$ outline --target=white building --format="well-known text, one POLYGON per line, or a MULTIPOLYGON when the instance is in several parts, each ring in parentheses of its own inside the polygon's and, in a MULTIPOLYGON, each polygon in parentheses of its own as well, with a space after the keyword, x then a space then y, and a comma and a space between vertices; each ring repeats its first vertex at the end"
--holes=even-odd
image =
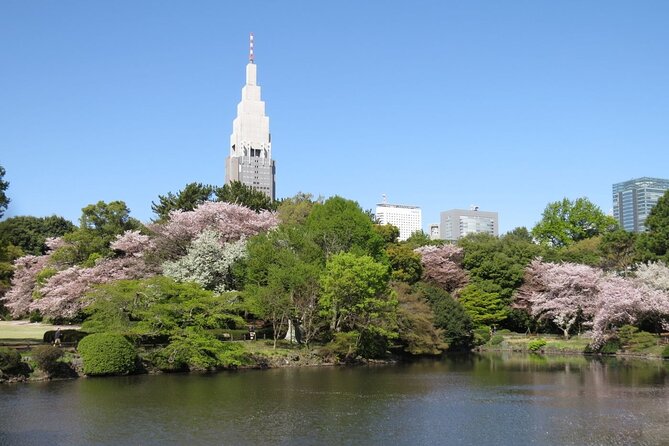
POLYGON ((269 119, 265 114, 265 104, 261 99, 261 90, 257 82, 257 68, 254 62, 253 42, 253 34, 250 34, 250 45, 249 62, 246 67, 246 82, 242 90, 242 98, 237 107, 237 116, 233 121, 233 129, 230 139, 230 153, 226 160, 226 184, 232 181, 239 181, 255 189, 263 192, 273 200, 275 199, 275 163, 272 159, 271 146, 271 137, 269 129, 269 119))
POLYGON ((414 232, 422 230, 422 216, 420 207, 403 205, 389 204, 385 202, 385 195, 383 202, 378 204, 376 208, 376 219, 379 224, 390 224, 399 228, 400 232, 399 241, 407 240, 414 232))
POLYGON ((496 236, 498 235, 498 212, 492 212, 480 211, 477 206, 472 206, 472 209, 468 210, 457 209, 441 212, 440 217, 440 239, 454 241, 472 233, 486 233, 496 236))

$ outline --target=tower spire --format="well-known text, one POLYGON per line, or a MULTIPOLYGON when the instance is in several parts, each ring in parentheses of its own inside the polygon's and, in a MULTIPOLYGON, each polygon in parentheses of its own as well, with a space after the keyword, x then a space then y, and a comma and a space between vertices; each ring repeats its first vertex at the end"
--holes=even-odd
POLYGON ((249 63, 254 63, 254 37, 253 33, 250 33, 249 40, 249 63))

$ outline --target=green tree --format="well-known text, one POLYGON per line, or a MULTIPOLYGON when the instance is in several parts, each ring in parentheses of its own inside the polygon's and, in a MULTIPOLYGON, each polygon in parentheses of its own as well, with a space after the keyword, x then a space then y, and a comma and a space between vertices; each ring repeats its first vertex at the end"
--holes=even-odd
POLYGON ((212 201, 214 196, 215 186, 207 185, 200 183, 194 182, 186 185, 183 190, 178 191, 176 194, 169 192, 164 196, 159 194, 158 203, 152 202, 152 210, 157 216, 156 222, 163 222, 168 220, 170 212, 175 210, 190 211, 194 210, 198 205, 206 201, 212 201))
POLYGON ((392 269, 392 279, 398 281, 404 282, 412 284, 420 280, 423 273, 423 268, 421 262, 421 256, 412 249, 407 244, 391 244, 386 249, 386 253, 392 269))
POLYGON ((47 238, 58 237, 75 230, 76 228, 71 222, 59 216, 54 215, 49 217, 17 216, 0 222, 0 246, 13 245, 22 249, 24 253, 35 255, 41 255, 46 253, 47 249, 45 242, 47 238))
POLYGON ((400 233, 399 228, 393 225, 389 224, 381 225, 376 223, 373 227, 375 231, 383 240, 387 244, 396 243, 399 237, 400 233))
POLYGON ((440 246, 444 244, 444 240, 434 240, 430 239, 429 235, 421 230, 413 233, 404 243, 412 249, 415 249, 424 246, 440 246))
POLYGON ((549 203, 543 213, 542 218, 532 230, 533 237, 544 245, 552 247, 561 247, 614 230, 618 226, 617 222, 613 217, 605 215, 600 208, 585 198, 579 198, 574 201, 565 198, 561 201, 549 203))
POLYGON ((326 258, 341 252, 354 251, 360 254, 368 254, 378 260, 383 254, 383 240, 374 230, 372 221, 356 202, 336 196, 330 198, 323 203, 316 203, 306 222, 306 228, 312 235, 313 239, 323 251, 326 258))
POLYGON ((328 261, 321 279, 321 292, 319 303, 322 314, 330 320, 330 328, 332 332, 356 332, 356 350, 363 348, 362 339, 372 340, 380 336, 386 339, 396 337, 396 317, 397 301, 389 289, 389 272, 387 266, 377 262, 369 256, 360 256, 350 253, 334 254, 328 261))
POLYGON ((129 216, 130 211, 123 201, 115 201, 108 203, 101 201, 97 203, 89 205, 83 208, 79 229, 62 236, 66 244, 55 251, 51 257, 54 262, 66 265, 81 264, 85 266, 92 266, 96 259, 112 255, 110 244, 117 236, 129 230, 140 230, 144 228, 141 222, 129 216))
POLYGON ((646 232, 639 235, 637 244, 637 248, 640 256, 644 261, 655 260, 660 260, 669 261, 669 190, 659 200, 651 210, 645 221, 646 232))
POLYGON ((322 269, 319 250, 300 228, 281 225, 277 230, 254 237, 247 242, 248 256, 244 263, 245 279, 245 296, 253 313, 271 322, 274 330, 275 344, 286 324, 288 324, 288 338, 308 344, 320 328, 317 310, 317 301, 319 290, 319 277, 322 269))
POLYGON ((304 225, 315 204, 324 201, 320 198, 314 201, 312 194, 300 192, 293 197, 283 199, 278 204, 277 211, 279 215, 279 220, 286 225, 304 225))
POLYGON ((242 205, 258 212, 262 210, 267 210, 274 211, 277 207, 277 203, 273 202, 271 198, 261 191, 257 190, 238 181, 233 181, 219 188, 216 188, 214 192, 218 201, 222 201, 242 205))
POLYGON ((397 319, 399 336, 398 341, 405 352, 414 355, 437 355, 448 347, 442 338, 443 331, 435 326, 435 317, 431 307, 427 300, 405 283, 395 283, 393 287, 398 299, 397 319))
POLYGON ((475 326, 479 327, 497 325, 504 321, 507 317, 509 313, 508 301, 501 297, 501 287, 493 282, 473 282, 464 287, 460 292, 459 301, 472 320, 475 326))
POLYGON ((436 286, 420 282, 415 286, 417 294, 427 301, 430 305, 434 314, 434 325, 441 331, 441 335, 446 344, 446 348, 453 351, 468 350, 471 346, 473 335, 472 336, 473 324, 471 318, 459 302, 452 297, 448 292, 436 286))
POLYGON ((11 200, 7 196, 5 192, 9 186, 9 182, 8 182, 3 179, 6 172, 3 166, 0 165, 0 219, 4 215, 4 211, 7 209, 9 204, 11 200))
POLYGON ((599 247, 601 258, 601 266, 606 270, 611 270, 620 272, 625 271, 634 264, 637 255, 636 250, 637 235, 621 228, 614 231, 608 232, 603 235, 599 247))

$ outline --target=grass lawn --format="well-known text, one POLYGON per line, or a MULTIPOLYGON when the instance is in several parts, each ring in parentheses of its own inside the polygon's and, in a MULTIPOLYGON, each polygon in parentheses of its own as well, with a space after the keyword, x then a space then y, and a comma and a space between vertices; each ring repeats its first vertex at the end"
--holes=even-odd
MULTIPOLYGON (((29 341, 42 341, 45 332, 51 330, 56 330, 59 326, 39 323, 31 323, 27 321, 0 321, 0 341, 22 340, 29 341)), ((62 329, 76 329, 81 328, 76 326, 60 326, 62 329)))

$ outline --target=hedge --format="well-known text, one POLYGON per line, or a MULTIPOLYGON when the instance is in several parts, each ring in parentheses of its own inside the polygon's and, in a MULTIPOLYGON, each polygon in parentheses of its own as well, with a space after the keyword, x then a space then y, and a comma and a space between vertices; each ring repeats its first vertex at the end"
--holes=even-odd
POLYGON ((137 352, 134 346, 124 337, 120 335, 108 333, 97 333, 86 336, 79 342, 78 349, 83 361, 83 370, 86 375, 121 375, 128 374, 134 371, 136 367, 137 352))

